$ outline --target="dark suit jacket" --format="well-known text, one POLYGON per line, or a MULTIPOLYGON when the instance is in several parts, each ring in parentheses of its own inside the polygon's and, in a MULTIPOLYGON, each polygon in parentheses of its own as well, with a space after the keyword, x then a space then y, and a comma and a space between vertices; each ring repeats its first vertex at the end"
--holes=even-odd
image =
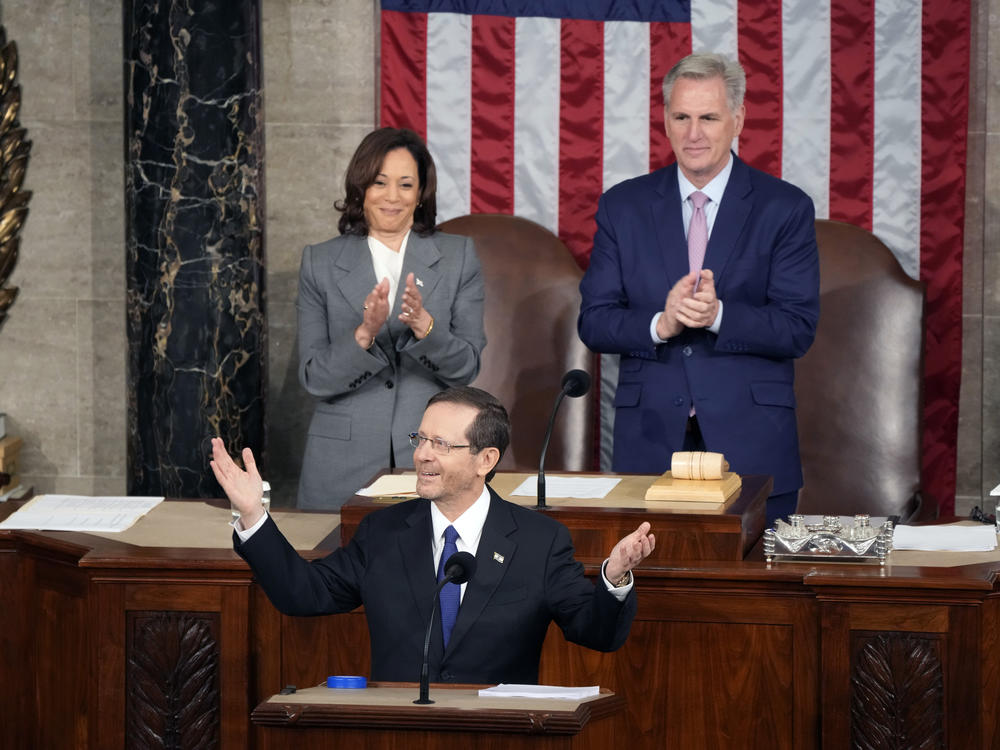
POLYGON ((725 307, 719 335, 704 329, 689 329, 662 345, 653 345, 649 321, 663 308, 668 291, 689 271, 676 164, 622 183, 609 190, 600 200, 593 252, 581 285, 582 303, 578 324, 581 339, 594 351, 621 354, 615 409, 614 471, 658 474, 669 469, 671 452, 682 449, 689 408, 693 401, 707 449, 724 453, 734 472, 773 475, 775 494, 794 491, 802 485, 793 392, 794 359, 803 355, 813 341, 819 313, 819 268, 812 201, 800 189, 746 165, 734 155, 734 165, 711 232, 703 267, 713 270, 717 294, 725 307))
MULTIPOLYGON (((468 583, 447 649, 443 648, 439 611, 435 615, 429 662, 430 681, 470 683, 537 683, 540 652, 550 621, 556 621, 569 641, 607 652, 624 644, 636 609, 635 590, 619 603, 599 580, 596 586, 585 577, 582 565, 575 561, 569 532, 562 524, 545 515, 505 501, 491 491, 490 507, 479 544, 475 577, 468 583)), ((235 550, 251 565, 258 581, 276 608, 289 615, 313 615, 346 612, 364 604, 370 634, 372 679, 383 681, 419 681, 425 633, 431 614, 436 578, 432 552, 432 526, 429 501, 418 499, 381 509, 364 518, 349 545, 309 564, 296 553, 270 519, 243 545, 234 533, 235 550)))

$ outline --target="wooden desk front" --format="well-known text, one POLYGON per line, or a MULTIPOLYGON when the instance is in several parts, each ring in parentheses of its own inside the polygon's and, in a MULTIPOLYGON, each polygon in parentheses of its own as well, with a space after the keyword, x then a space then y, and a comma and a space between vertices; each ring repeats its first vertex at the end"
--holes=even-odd
MULTIPOLYGON (((620 475, 621 480, 606 498, 599 500, 549 497, 545 508, 540 510, 565 524, 572 534, 576 558, 584 564, 600 564, 619 540, 636 529, 642 521, 649 521, 657 539, 657 547, 650 562, 700 560, 743 560, 764 531, 767 498, 773 486, 771 477, 755 475, 744 477, 740 493, 725 510, 708 513, 692 513, 662 509, 656 502, 644 500, 645 492, 656 477, 648 475, 620 475)), ((351 538, 364 515, 385 506, 383 501, 355 495, 341 509, 341 539, 344 544, 351 538)), ((533 508, 537 502, 535 497, 516 497, 512 492, 525 480, 535 475, 513 472, 500 472, 490 484, 500 497, 533 508)))
MULTIPOLYGON (((754 551, 747 560, 683 561, 656 560, 637 575, 638 616, 627 644, 615 654, 599 654, 565 643, 557 630, 546 641, 539 675, 544 683, 605 686, 625 698, 627 732, 615 742, 638 748, 840 748, 880 746, 880 737, 910 728, 936 748, 1000 748, 997 706, 1000 701, 1000 604, 994 562, 953 568, 783 563, 768 567, 754 551)), ((0 532, 0 704, 4 706, 4 748, 119 748, 141 746, 140 737, 166 747, 198 746, 215 738, 222 749, 256 747, 261 739, 248 720, 253 707, 287 684, 316 685, 330 674, 368 674, 368 644, 363 612, 323 618, 288 618, 277 613, 252 581, 248 568, 231 550, 136 546, 79 533, 0 532), (167 722, 150 710, 159 700, 178 708, 167 722), (142 691, 155 685, 164 689, 163 699, 142 691)))

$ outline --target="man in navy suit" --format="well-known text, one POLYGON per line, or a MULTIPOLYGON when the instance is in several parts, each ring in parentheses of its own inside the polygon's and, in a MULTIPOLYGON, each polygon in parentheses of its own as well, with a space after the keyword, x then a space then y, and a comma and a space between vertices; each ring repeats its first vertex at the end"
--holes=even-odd
POLYGON ((793 391, 794 363, 812 344, 819 314, 819 269, 812 200, 798 188, 748 166, 730 151, 744 123, 745 74, 739 64, 715 54, 695 54, 680 60, 664 78, 665 126, 677 163, 616 185, 601 197, 596 217, 597 228, 589 267, 581 283, 582 304, 578 324, 581 339, 594 351, 621 354, 615 405, 614 471, 658 474, 669 469, 672 451, 709 450, 724 453, 734 472, 773 475, 774 487, 768 502, 768 522, 794 511, 802 482, 793 391), (701 258, 689 243, 689 228, 698 225, 698 212, 705 218, 694 234, 709 237, 701 258))
POLYGON ((540 651, 550 622, 555 621, 570 641, 605 652, 616 649, 625 642, 636 608, 631 569, 652 552, 656 542, 646 522, 615 545, 595 586, 584 575, 583 566, 574 560, 572 543, 567 528, 544 514, 504 501, 486 486, 510 439, 507 411, 492 395, 473 387, 457 387, 435 394, 429 401, 418 431, 412 434, 419 499, 387 507, 366 516, 348 545, 313 563, 306 562, 293 549, 261 507, 261 481, 250 449, 243 449, 244 472, 232 461, 220 439, 213 439, 213 471, 233 505, 242 513, 234 534, 235 549, 250 564, 259 583, 278 610, 295 616, 347 612, 364 604, 370 634, 372 679, 383 681, 418 681, 426 628, 431 619, 436 576, 442 561, 455 551, 466 551, 477 557, 476 573, 468 583, 446 585, 429 652, 430 681, 468 683, 537 683, 540 651), (446 608, 447 586, 454 586, 454 610, 446 608))

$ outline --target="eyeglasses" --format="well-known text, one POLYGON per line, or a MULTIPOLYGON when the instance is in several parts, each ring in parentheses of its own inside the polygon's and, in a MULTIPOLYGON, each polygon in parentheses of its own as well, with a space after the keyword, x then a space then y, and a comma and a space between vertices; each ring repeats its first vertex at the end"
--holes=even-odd
POLYGON ((433 452, 447 456, 452 448, 471 448, 469 444, 460 445, 450 443, 440 438, 432 438, 423 436, 418 433, 409 433, 409 442, 414 448, 418 448, 423 441, 430 442, 433 452))

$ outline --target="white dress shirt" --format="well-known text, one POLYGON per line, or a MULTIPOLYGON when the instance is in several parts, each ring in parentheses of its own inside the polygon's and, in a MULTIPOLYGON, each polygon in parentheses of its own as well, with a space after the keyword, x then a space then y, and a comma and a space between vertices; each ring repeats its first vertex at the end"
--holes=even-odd
POLYGON ((371 256, 377 284, 384 278, 389 278, 389 288, 388 297, 390 314, 393 308, 400 277, 404 257, 410 232, 408 230, 397 253, 379 240, 368 234, 367 241, 371 256))

